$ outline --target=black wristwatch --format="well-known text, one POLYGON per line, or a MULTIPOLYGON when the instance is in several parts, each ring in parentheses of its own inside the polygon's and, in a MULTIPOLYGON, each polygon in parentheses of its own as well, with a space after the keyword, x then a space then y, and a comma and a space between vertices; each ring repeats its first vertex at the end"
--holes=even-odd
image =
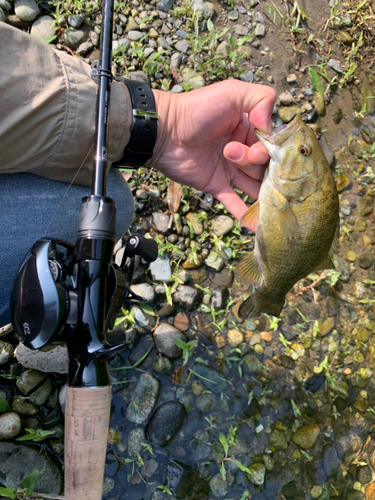
POLYGON ((112 163, 112 166, 117 167, 137 168, 144 165, 152 156, 157 137, 158 119, 156 112, 155 101, 151 88, 147 85, 141 82, 133 80, 116 77, 114 79, 125 84, 129 90, 133 112, 133 122, 130 140, 126 147, 122 158, 118 161, 112 163))

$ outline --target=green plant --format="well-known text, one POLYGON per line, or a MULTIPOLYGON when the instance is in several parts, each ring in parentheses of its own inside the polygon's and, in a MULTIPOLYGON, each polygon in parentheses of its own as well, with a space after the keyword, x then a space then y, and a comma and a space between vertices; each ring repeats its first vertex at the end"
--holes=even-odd
POLYGON ((167 484, 165 485, 160 485, 156 487, 161 490, 163 493, 167 493, 168 495, 172 495, 172 492, 170 490, 169 477, 167 477, 167 484))
POLYGON ((241 471, 251 474, 251 472, 249 468, 245 466, 238 460, 233 457, 228 457, 229 447, 235 444, 236 437, 237 427, 233 426, 230 429, 227 437, 225 437, 223 433, 219 432, 219 440, 222 446, 224 451, 224 455, 220 462, 220 472, 224 481, 226 479, 225 461, 230 461, 234 463, 239 467, 241 471))
POLYGON ((176 346, 182 349, 183 365, 186 365, 188 361, 190 356, 194 353, 194 348, 198 342, 198 340, 193 340, 189 342, 185 342, 178 338, 174 338, 174 342, 176 346))
POLYGON ((9 403, 3 398, 0 397, 0 413, 7 412, 11 410, 9 403))
POLYGON ((38 430, 30 429, 26 428, 25 430, 29 433, 16 439, 18 440, 16 441, 27 441, 40 442, 49 437, 53 436, 59 431, 55 430, 50 430, 52 431, 47 430, 37 429, 38 430))
POLYGON ((19 498, 23 498, 27 495, 31 495, 33 492, 40 475, 39 471, 35 469, 20 483, 18 487, 14 491, 14 488, 10 486, 6 487, 0 487, 0 496, 7 497, 14 499, 19 498))

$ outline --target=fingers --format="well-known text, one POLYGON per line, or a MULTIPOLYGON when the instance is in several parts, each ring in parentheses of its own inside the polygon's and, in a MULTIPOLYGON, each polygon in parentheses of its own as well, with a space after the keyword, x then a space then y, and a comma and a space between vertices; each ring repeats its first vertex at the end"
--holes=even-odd
POLYGON ((249 176, 254 179, 261 180, 263 179, 265 169, 265 165, 268 161, 269 157, 263 145, 259 142, 250 147, 247 146, 238 142, 230 142, 225 147, 223 153, 226 159, 234 164, 242 170, 249 176))
POLYGON ((219 192, 214 195, 217 200, 222 203, 231 214, 238 220, 239 220, 248 208, 245 203, 244 203, 236 192, 229 186, 227 186, 219 192))
MULTIPOLYGON (((214 197, 222 203, 231 214, 239 220, 248 208, 244 202, 231 186, 229 184, 216 193, 212 193, 214 197)), ((251 179, 239 169, 236 174, 232 181, 232 184, 242 190, 246 194, 255 199, 258 198, 261 182, 251 179)))

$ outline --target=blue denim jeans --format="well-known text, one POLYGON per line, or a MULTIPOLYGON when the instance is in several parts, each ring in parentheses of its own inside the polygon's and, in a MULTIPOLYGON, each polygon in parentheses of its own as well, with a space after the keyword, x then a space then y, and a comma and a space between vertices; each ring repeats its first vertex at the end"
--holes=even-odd
MULTIPOLYGON (((91 194, 91 188, 77 185, 70 186, 65 183, 50 180, 28 173, 0 174, 0 327, 10 322, 9 300, 13 280, 22 261, 28 251, 37 240, 44 237, 63 239, 74 244, 76 239, 76 231, 78 222, 81 199, 91 194)), ((113 199, 116 203, 117 208, 116 223, 116 238, 120 239, 130 226, 134 211, 133 198, 126 182, 119 171, 115 169, 111 169, 108 176, 107 187, 107 196, 113 199)))

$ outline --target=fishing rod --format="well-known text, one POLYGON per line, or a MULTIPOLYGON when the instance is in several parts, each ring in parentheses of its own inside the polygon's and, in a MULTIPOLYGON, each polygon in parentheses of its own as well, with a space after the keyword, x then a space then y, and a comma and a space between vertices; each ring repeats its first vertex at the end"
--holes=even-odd
POLYGON ((92 69, 92 76, 98 84, 95 153, 92 187, 91 195, 82 199, 75 245, 61 240, 45 238, 38 240, 29 251, 21 265, 14 282, 11 295, 11 313, 13 327, 26 346, 33 349, 42 349, 49 345, 67 344, 69 356, 69 378, 66 396, 65 419, 64 500, 101 500, 111 403, 111 382, 107 361, 109 357, 127 347, 125 332, 121 329, 112 330, 116 316, 122 306, 132 300, 145 301, 130 290, 135 258, 138 254, 148 263, 157 259, 157 243, 138 234, 128 236, 124 243, 124 253, 120 267, 114 261, 116 203, 106 196, 109 103, 112 78, 111 61, 113 14, 114 0, 104 0, 102 11, 102 31, 99 63, 92 69))

